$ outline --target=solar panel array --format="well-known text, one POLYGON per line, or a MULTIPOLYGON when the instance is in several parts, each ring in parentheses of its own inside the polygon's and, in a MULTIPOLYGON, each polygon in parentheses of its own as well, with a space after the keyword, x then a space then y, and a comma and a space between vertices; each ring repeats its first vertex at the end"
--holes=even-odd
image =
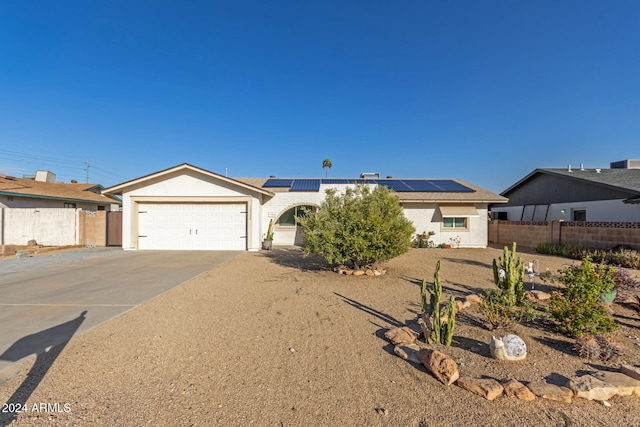
POLYGON ((473 192, 476 191, 450 179, 370 179, 366 180, 362 179, 337 179, 333 178, 317 179, 281 179, 271 178, 266 181, 263 187, 268 188, 288 188, 292 191, 319 191, 321 184, 332 185, 349 185, 365 183, 383 185, 396 192, 473 192))

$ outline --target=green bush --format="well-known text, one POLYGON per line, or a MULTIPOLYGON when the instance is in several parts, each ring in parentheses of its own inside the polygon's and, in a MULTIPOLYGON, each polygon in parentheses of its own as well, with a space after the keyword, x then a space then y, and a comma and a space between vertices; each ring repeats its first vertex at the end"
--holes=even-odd
POLYGON ((554 292, 551 299, 550 310, 559 330, 564 333, 575 337, 585 334, 597 335, 611 332, 617 329, 617 325, 599 298, 601 294, 612 291, 614 287, 614 276, 615 268, 603 265, 594 265, 588 256, 582 262, 580 266, 574 266, 566 268, 560 271, 561 275, 559 279, 566 287, 559 292, 554 292))
POLYGON ((589 249, 581 245, 568 245, 546 242, 536 245, 536 252, 549 255, 562 257, 579 260, 589 257, 595 262, 605 262, 609 264, 629 268, 640 269, 640 252, 629 249, 613 250, 589 249))
POLYGON ((398 198, 382 185, 372 190, 369 186, 363 185, 348 188, 344 194, 339 194, 333 189, 327 190, 327 195, 317 212, 307 212, 306 216, 297 220, 304 228, 304 245, 305 253, 319 255, 331 263, 350 264, 356 269, 390 259, 404 253, 409 250, 415 229, 412 224, 404 215, 398 198))

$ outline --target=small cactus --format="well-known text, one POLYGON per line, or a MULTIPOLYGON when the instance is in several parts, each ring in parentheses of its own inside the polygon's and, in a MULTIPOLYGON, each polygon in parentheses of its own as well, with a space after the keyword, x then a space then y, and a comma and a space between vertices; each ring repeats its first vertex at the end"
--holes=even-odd
POLYGON ((443 344, 449 346, 452 341, 455 324, 455 317, 456 313, 455 298, 451 297, 449 303, 444 309, 440 310, 440 303, 442 295, 442 287, 439 274, 441 263, 439 260, 436 265, 436 270, 434 274, 434 284, 432 288, 428 290, 426 280, 423 280, 421 288, 422 317, 425 336, 430 344, 435 343, 443 344), (427 291, 430 295, 429 302, 427 302, 427 291))
POLYGON ((624 352, 622 345, 616 341, 604 335, 591 336, 591 335, 586 334, 577 338, 573 347, 580 357, 592 360, 601 360, 607 362, 615 362, 624 352))
POLYGON ((506 246, 504 248, 503 257, 499 257, 499 264, 494 258, 493 263, 494 282, 499 289, 504 299, 507 306, 512 306, 519 305, 523 302, 525 293, 524 288, 524 263, 520 258, 516 258, 516 242, 513 242, 511 254, 506 246))

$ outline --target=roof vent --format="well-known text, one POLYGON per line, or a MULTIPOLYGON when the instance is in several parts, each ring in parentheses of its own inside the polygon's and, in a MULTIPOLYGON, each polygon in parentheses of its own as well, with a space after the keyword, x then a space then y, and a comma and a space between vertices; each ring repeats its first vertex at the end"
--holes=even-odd
POLYGON ((367 179, 380 179, 380 173, 362 173, 360 177, 361 178, 366 180, 367 179))
POLYGON ((567 170, 569 172, 573 172, 570 164, 569 163, 567 170))
POLYGON ((595 169, 596 173, 601 173, 601 169, 599 168, 597 168, 595 169))
POLYGON ((36 173, 35 179, 36 181, 45 182, 55 182, 56 178, 56 174, 49 171, 43 170, 37 170, 36 173))
POLYGON ((611 162, 610 164, 610 168, 613 169, 640 169, 640 160, 623 160, 621 161, 611 162))
POLYGON ((581 161, 580 166, 580 170, 582 171, 586 170, 584 169, 584 165, 581 161))
POLYGON ((390 176, 390 175, 385 178, 389 179, 393 179, 393 176, 390 176))
POLYGON ((70 181, 72 184, 76 184, 79 182, 77 180, 73 179, 70 181))
POLYGON ((270 175, 270 177, 268 178, 272 179, 276 178, 276 175, 270 175))

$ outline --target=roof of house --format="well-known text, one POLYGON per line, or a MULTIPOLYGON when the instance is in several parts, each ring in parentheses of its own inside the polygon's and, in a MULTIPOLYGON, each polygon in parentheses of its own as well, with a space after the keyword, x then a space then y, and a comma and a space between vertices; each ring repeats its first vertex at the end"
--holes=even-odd
POLYGON ((243 187, 247 189, 271 196, 275 194, 268 190, 252 184, 228 177, 186 163, 185 163, 150 174, 131 180, 116 185, 103 190, 102 191, 103 194, 111 194, 120 195, 129 188, 157 179, 168 176, 176 172, 191 171, 215 178, 225 182, 243 187))
POLYGON ((289 192, 315 192, 320 191, 320 185, 330 185, 367 183, 381 185, 389 187, 402 202, 482 203, 507 203, 506 198, 459 179, 392 178, 382 179, 340 178, 237 178, 237 180, 257 187, 267 188, 274 193, 289 192))
POLYGON ((631 193, 636 193, 636 196, 627 199, 626 203, 638 203, 640 195, 640 169, 613 168, 611 169, 580 169, 558 168, 540 168, 533 171, 501 193, 501 195, 506 197, 520 186, 531 179, 538 174, 545 174, 561 178, 591 183, 598 186, 627 191, 631 193))
POLYGON ((30 179, 18 178, 6 175, 0 174, 0 194, 8 196, 58 200, 71 202, 94 203, 101 205, 117 204, 121 206, 121 200, 101 194, 102 186, 98 184, 88 184, 38 181, 30 179))

